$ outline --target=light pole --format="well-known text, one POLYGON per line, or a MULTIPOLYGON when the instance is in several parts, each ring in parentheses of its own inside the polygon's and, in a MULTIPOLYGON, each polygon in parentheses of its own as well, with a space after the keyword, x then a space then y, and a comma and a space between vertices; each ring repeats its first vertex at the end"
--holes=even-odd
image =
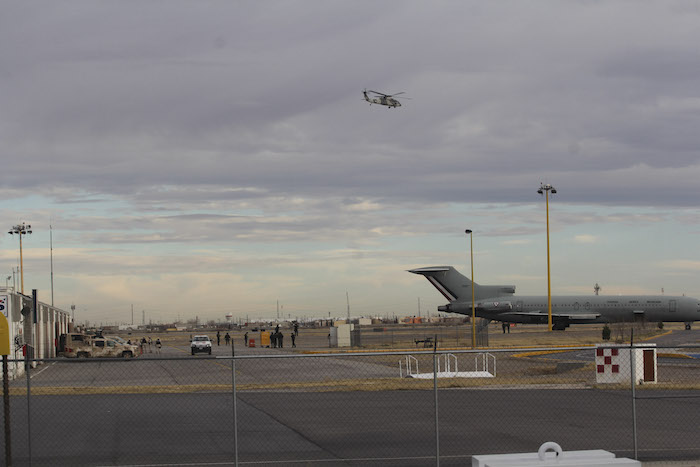
POLYGON ((470 255, 471 277, 471 287, 472 309, 471 319, 472 337, 472 348, 474 349, 476 346, 476 338, 475 315, 475 301, 474 288, 475 290, 474 281, 473 254, 473 234, 472 230, 468 229, 464 231, 470 238, 470 255))
POLYGON ((548 193, 556 194, 557 192, 555 188, 550 184, 541 184, 541 185, 537 192, 541 195, 544 194, 546 202, 546 224, 547 246, 547 271, 548 287, 547 289, 548 301, 547 305, 548 309, 548 331, 552 331, 552 318, 551 295, 551 287, 550 264, 550 253, 549 230, 548 200, 548 193))
POLYGON ((28 225, 24 223, 13 226, 8 232, 11 235, 16 234, 19 236, 20 256, 20 266, 21 288, 21 293, 24 294, 23 269, 22 243, 22 236, 28 234, 32 233, 31 229, 31 225, 28 225))
POLYGON ((9 285, 8 287, 9 282, 12 278, 12 276, 7 276, 6 279, 6 287, 4 288, 8 289, 9 285))

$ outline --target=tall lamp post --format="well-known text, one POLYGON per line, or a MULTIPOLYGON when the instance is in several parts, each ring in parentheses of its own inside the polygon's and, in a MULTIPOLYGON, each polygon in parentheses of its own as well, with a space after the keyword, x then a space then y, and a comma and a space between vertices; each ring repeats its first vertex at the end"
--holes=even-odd
POLYGON ((470 238, 470 255, 471 277, 472 284, 471 285, 472 311, 471 317, 472 339, 472 348, 474 349, 476 346, 476 338, 475 315, 474 275, 473 260, 473 234, 472 230, 468 229, 464 231, 470 238))
POLYGON ((548 331, 552 331, 552 317, 551 294, 550 258, 549 226, 548 203, 548 197, 549 193, 556 194, 557 190, 550 184, 541 184, 541 185, 537 192, 542 195, 544 194, 546 202, 546 224, 547 246, 547 277, 548 283, 547 290, 548 300, 547 304, 548 310, 548 331))
POLYGON ((11 235, 16 234, 19 236, 20 258, 20 266, 21 288, 21 293, 24 294, 23 269, 22 243, 22 236, 28 234, 32 234, 31 225, 24 224, 24 223, 13 226, 8 232, 11 235))

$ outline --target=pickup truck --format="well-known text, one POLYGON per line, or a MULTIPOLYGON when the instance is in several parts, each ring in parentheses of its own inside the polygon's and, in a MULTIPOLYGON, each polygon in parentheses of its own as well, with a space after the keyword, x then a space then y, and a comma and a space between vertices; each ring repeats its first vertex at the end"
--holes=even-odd
POLYGON ((110 357, 131 358, 139 355, 138 346, 127 344, 120 342, 116 339, 108 337, 96 337, 87 335, 72 333, 61 335, 59 341, 59 355, 69 358, 106 358, 110 357))

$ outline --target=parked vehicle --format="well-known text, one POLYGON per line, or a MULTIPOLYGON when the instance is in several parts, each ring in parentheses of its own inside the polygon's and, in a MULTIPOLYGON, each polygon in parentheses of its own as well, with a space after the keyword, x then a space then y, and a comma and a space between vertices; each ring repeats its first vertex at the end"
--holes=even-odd
POLYGON ((195 356, 195 353, 205 352, 211 355, 212 351, 212 344, 208 336, 204 335, 198 335, 194 336, 191 342, 191 354, 195 356))
POLYGON ((69 333, 60 335, 59 344, 58 355, 70 358, 103 358, 112 357, 131 358, 139 355, 138 346, 124 343, 112 337, 98 337, 75 333, 69 333))
POLYGON ((87 352, 87 348, 91 347, 92 336, 79 333, 68 333, 59 335, 58 355, 71 358, 79 357, 86 357, 83 353, 87 352))
POLYGON ((135 345, 123 344, 111 338, 97 338, 93 339, 93 351, 91 356, 100 358, 113 357, 132 358, 135 356, 139 355, 138 346, 135 345))

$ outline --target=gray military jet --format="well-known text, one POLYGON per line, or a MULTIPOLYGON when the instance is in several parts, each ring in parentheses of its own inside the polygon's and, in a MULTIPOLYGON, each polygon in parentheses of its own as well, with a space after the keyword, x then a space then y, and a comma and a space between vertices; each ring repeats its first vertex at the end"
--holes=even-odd
MULTIPOLYGON (((552 308, 552 329, 563 330, 571 324, 647 321, 654 322, 684 322, 687 330, 691 329, 692 322, 700 320, 700 300, 683 296, 648 295, 604 296, 593 295, 589 296, 559 296, 551 298, 552 308)), ((547 296, 516 296, 514 285, 481 285, 474 283, 474 293, 475 315, 482 318, 504 322, 548 324, 547 296)), ((472 311, 472 281, 450 266, 416 268, 407 272, 422 275, 444 296, 450 301, 447 305, 438 307, 438 311, 471 315, 472 311)))

